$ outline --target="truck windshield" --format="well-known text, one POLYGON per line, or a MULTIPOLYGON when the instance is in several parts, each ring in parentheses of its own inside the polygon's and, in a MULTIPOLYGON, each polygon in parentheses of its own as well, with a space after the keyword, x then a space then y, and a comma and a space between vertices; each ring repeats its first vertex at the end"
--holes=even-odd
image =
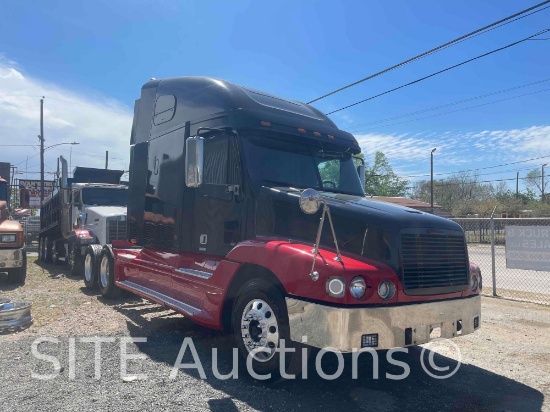
POLYGON ((319 190, 362 196, 365 196, 351 154, 338 149, 334 144, 322 144, 314 141, 310 142, 304 139, 277 134, 252 134, 248 133, 242 133, 243 146, 248 170, 251 178, 261 185, 270 186, 287 186, 299 188, 312 188, 319 190))
POLYGON ((102 188, 84 188, 82 191, 82 200, 83 204, 88 205, 107 206, 105 205, 114 206, 126 206, 128 199, 128 189, 102 188))

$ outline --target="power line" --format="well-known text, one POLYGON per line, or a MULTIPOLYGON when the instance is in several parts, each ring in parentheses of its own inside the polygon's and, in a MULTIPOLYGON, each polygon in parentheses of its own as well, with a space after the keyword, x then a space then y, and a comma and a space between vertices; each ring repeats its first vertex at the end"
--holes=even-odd
POLYGON ((524 84, 509 88, 496 91, 457 101, 454 102, 436 106, 421 110, 407 113, 387 118, 364 123, 356 125, 347 131, 353 131, 359 128, 373 124, 384 123, 386 122, 427 112, 440 109, 457 105, 471 101, 477 100, 494 95, 500 94, 519 89, 542 83, 550 81, 550 78, 530 83, 524 84))
MULTIPOLYGON (((435 175, 442 175, 457 174, 463 172, 475 171, 479 170, 483 170, 501 167, 516 164, 523 163, 550 157, 550 155, 545 155, 547 156, 543 156, 519 161, 507 163, 493 166, 490 166, 479 168, 462 170, 458 171, 451 172, 447 172, 434 174, 435 175)), ((414 175, 404 176, 407 177, 426 177, 431 175, 429 174, 420 174, 418 175, 414 175)))
POLYGON ((550 91, 550 88, 547 88, 533 92, 506 98, 493 101, 472 106, 470 106, 454 110, 427 116, 409 120, 368 128, 367 129, 355 130, 355 133, 363 132, 371 130, 393 126, 412 122, 440 116, 444 115, 458 112, 472 109, 502 102, 532 95, 544 92, 550 91))
POLYGON ((545 29, 528 37, 491 51, 446 68, 438 71, 431 74, 394 88, 370 97, 362 100, 340 108, 327 113, 325 115, 329 115, 346 109, 376 98, 420 82, 440 74, 461 66, 479 59, 509 48, 522 43, 529 40, 534 37, 538 36, 549 31, 550 29, 545 29))
MULTIPOLYGON (((484 176, 497 174, 517 172, 527 170, 531 170, 534 168, 532 167, 525 167, 523 168, 506 170, 502 171, 498 171, 487 173, 476 174, 476 176, 484 176)), ((447 173, 434 173, 434 176, 445 175, 449 173, 447 173)), ((411 176, 403 176, 406 177, 413 177, 411 176)), ((453 174, 459 174, 457 173, 450 173, 453 174)), ((426 177, 431 175, 427 174, 426 177)))
POLYGON ((395 65, 345 86, 307 102, 309 104, 320 100, 361 83, 400 67, 435 53, 451 46, 479 35, 484 34, 490 31, 544 10, 550 6, 545 7, 539 10, 534 11, 522 17, 522 15, 538 8, 550 2, 550 0, 547 0, 500 20, 461 36, 455 39, 415 56, 395 65))

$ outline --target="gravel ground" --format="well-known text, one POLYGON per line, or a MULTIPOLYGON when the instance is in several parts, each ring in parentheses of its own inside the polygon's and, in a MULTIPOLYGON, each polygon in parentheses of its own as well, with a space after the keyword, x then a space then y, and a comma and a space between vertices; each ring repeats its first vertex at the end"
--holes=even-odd
MULTIPOLYGON (((0 335, 0 409, 14 411, 101 410, 202 410, 223 411, 318 410, 425 411, 438 410, 550 411, 550 341, 550 307, 483 297, 482 328, 476 333, 453 340, 460 351, 462 362, 455 374, 447 379, 434 379, 425 372, 422 363, 433 352, 435 365, 455 369, 459 355, 452 344, 444 342, 432 352, 414 348, 407 353, 396 353, 392 357, 407 364, 411 371, 405 379, 394 380, 387 376, 403 374, 404 368, 386 361, 387 352, 379 352, 378 380, 373 377, 373 362, 368 354, 361 355, 358 364, 358 379, 352 379, 352 357, 344 356, 344 373, 335 380, 323 380, 315 371, 315 352, 309 359, 308 378, 271 385, 254 381, 246 376, 245 367, 239 364, 239 379, 220 380, 214 377, 212 349, 217 348, 219 373, 229 373, 232 367, 232 340, 228 335, 198 327, 180 315, 130 295, 119 301, 105 301, 85 291, 81 279, 70 277, 66 268, 50 265, 38 266, 30 258, 28 280, 24 287, 14 288, 0 278, 0 295, 33 302, 34 324, 22 331, 0 335), (197 369, 180 369, 172 380, 171 373, 185 338, 191 338, 207 378, 202 380, 197 369), (121 377, 121 340, 141 337, 148 341, 127 344, 127 353, 145 357, 127 361, 127 380, 121 377), (111 342, 101 344, 100 364, 94 360, 94 343, 81 341, 95 336, 110 338, 111 342), (58 341, 37 344, 39 354, 55 356, 59 364, 33 356, 33 341, 48 337, 58 341), (55 376, 48 380, 33 378, 33 374, 55 376), (102 376, 96 379, 96 371, 102 376)), ((334 355, 326 355, 322 362, 325 373, 333 373, 339 365, 334 355)), ((182 362, 192 362, 191 350, 187 350, 182 362)))

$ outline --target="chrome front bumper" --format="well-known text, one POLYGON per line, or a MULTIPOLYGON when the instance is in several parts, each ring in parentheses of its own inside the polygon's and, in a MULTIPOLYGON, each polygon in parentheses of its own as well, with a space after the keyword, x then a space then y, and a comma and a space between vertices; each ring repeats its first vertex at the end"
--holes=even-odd
POLYGON ((4 269, 17 268, 21 267, 23 264, 23 249, 0 249, 0 271, 4 269))
POLYGON ((385 307, 348 308, 327 306, 291 298, 286 299, 289 317, 291 340, 304 343, 303 337, 307 337, 307 344, 319 348, 332 348, 345 352, 349 352, 355 349, 361 349, 363 335, 377 334, 378 346, 372 346, 376 349, 387 349, 425 343, 432 339, 431 332, 440 330, 440 338, 451 338, 472 333, 480 327, 481 299, 480 295, 467 298, 444 301, 385 307), (458 320, 461 325, 461 330, 457 331, 458 320))

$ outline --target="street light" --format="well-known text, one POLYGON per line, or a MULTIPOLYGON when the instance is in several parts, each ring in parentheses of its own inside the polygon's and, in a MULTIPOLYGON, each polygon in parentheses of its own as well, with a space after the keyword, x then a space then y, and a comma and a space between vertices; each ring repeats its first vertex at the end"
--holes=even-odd
POLYGON ((64 145, 76 145, 80 143, 76 142, 70 142, 60 143, 49 146, 45 148, 44 143, 45 139, 41 135, 37 135, 40 141, 40 155, 41 161, 40 178, 41 182, 40 185, 40 207, 42 207, 44 198, 44 152, 47 150, 57 146, 64 145))
POLYGON ((430 203, 431 207, 431 211, 432 215, 434 211, 434 199, 433 201, 434 196, 433 177, 433 154, 436 150, 436 148, 433 148, 431 151, 431 201, 430 203))
POLYGON ((541 201, 544 202, 545 198, 544 188, 545 190, 544 183, 544 169, 547 164, 543 164, 542 167, 542 174, 541 191, 541 201))

